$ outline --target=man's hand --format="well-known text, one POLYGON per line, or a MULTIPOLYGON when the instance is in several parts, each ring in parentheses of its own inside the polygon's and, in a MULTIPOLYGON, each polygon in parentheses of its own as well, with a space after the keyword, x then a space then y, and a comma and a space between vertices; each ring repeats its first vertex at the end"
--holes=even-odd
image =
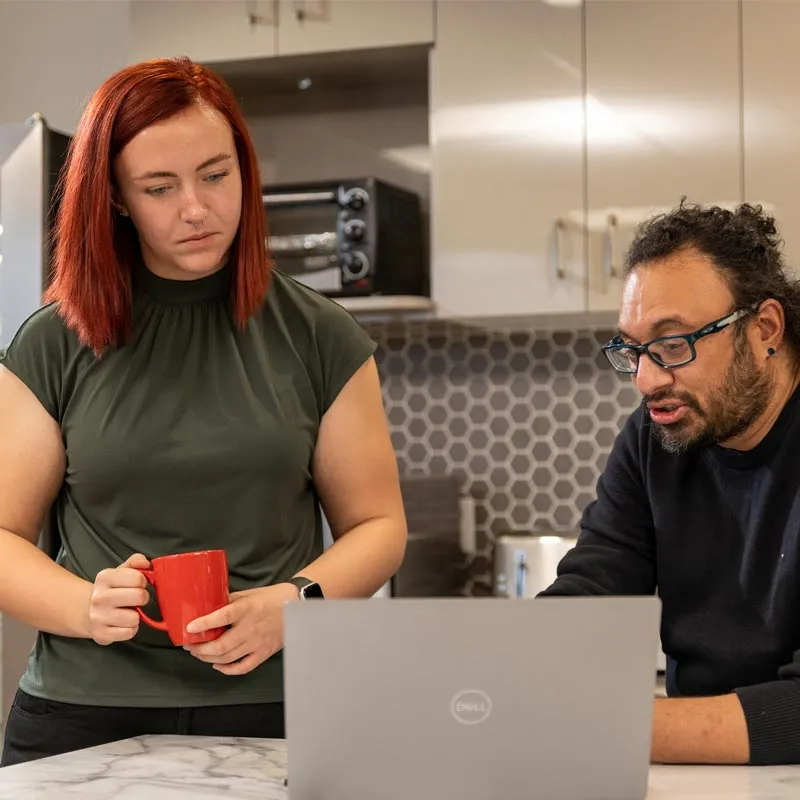
POLYGON ((244 675, 268 659, 283 647, 283 607, 286 602, 299 599, 299 591, 294 585, 282 583, 267 587, 236 592, 230 595, 230 604, 210 614, 192 621, 186 628, 191 633, 198 633, 212 628, 231 626, 215 641, 187 645, 186 649, 200 660, 214 665, 214 669, 227 675, 244 675))
POLYGON ((654 707, 651 760, 656 763, 693 764, 748 764, 750 757, 748 731, 742 707, 735 693, 713 697, 656 699, 654 707))

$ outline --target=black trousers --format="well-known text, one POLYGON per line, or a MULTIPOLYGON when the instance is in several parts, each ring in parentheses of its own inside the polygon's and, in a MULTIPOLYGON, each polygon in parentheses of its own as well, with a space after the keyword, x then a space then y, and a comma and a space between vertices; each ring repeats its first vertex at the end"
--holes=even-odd
POLYGON ((70 704, 41 699, 18 690, 7 720, 1 767, 7 766, 142 735, 166 734, 269 738, 285 738, 284 703, 278 703, 178 708, 101 707, 70 704))

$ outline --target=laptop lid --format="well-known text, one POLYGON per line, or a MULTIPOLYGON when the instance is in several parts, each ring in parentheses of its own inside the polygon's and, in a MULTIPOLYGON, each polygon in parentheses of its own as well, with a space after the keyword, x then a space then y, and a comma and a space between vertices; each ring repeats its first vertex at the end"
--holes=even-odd
POLYGON ((286 605, 284 661, 289 800, 486 800, 492 796, 508 800, 643 800, 647 790, 660 604, 657 597, 561 597, 530 600, 442 599, 326 600, 286 605))

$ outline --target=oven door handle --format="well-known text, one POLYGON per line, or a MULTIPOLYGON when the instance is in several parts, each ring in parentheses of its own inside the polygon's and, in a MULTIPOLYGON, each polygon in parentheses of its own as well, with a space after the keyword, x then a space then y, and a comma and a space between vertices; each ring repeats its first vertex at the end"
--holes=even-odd
POLYGON ((319 191, 317 192, 307 192, 264 194, 262 196, 262 202, 266 205, 278 206, 279 205, 299 205, 332 202, 336 202, 336 194, 332 191, 319 191))

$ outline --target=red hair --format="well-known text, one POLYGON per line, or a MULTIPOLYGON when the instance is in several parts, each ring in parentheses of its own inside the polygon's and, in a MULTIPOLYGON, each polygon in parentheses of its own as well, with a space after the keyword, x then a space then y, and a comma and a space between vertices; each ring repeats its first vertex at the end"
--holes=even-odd
POLYGON ((266 227, 258 162, 244 120, 232 91, 218 75, 186 58, 158 59, 127 67, 107 79, 90 100, 79 122, 59 184, 60 207, 54 232, 53 280, 45 294, 45 302, 57 301, 59 312, 67 325, 76 331, 82 342, 99 354, 107 347, 122 345, 130 336, 132 312, 132 269, 140 254, 137 236, 131 221, 116 214, 112 206, 113 160, 139 132, 200 102, 219 111, 232 128, 242 179, 242 209, 239 229, 231 248, 233 271, 230 302, 235 321, 241 327, 262 304, 270 284, 271 268, 266 246, 266 227))

